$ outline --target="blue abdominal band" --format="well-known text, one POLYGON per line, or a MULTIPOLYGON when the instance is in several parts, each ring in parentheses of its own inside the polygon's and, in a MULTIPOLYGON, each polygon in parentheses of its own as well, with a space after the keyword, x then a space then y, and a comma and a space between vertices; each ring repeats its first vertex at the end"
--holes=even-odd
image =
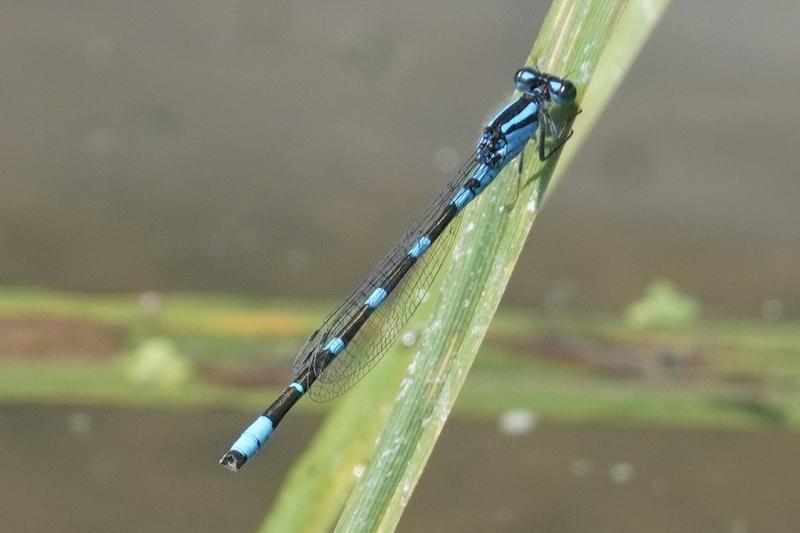
POLYGON ((386 290, 382 288, 376 288, 365 302, 365 305, 373 309, 377 308, 381 304, 388 294, 386 290))
POLYGON ((258 451, 269 438, 274 428, 272 421, 267 417, 262 415, 257 419, 244 431, 236 442, 231 446, 231 450, 238 451, 249 459, 258 451))
POLYGON ((474 193, 470 189, 466 188, 461 188, 452 201, 456 208, 459 211, 465 207, 470 200, 474 197, 474 193))
POLYGON ((409 251, 408 254, 413 258, 417 259, 429 248, 432 243, 431 239, 426 235, 420 238, 409 251))
POLYGON ((337 337, 332 339, 327 345, 326 348, 332 355, 336 356, 344 349, 346 345, 344 341, 340 338, 337 337))

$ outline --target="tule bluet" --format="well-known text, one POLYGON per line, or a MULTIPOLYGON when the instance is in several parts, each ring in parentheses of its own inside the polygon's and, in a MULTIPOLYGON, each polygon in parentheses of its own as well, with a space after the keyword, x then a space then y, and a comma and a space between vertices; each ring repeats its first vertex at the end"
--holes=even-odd
POLYGON ((294 379, 275 401, 243 432, 219 462, 235 472, 263 446, 286 414, 303 395, 308 394, 314 401, 328 401, 345 392, 374 367, 392 344, 422 301, 449 252, 465 207, 493 182, 502 169, 521 154, 529 141, 536 139, 539 159, 544 161, 562 147, 572 134, 565 128, 560 128, 550 113, 550 105, 571 106, 578 95, 575 86, 567 80, 529 68, 522 68, 514 75, 515 87, 522 95, 505 107, 487 124, 473 153, 421 216, 377 265, 328 316, 319 328, 312 333, 300 350, 294 362, 294 379), (552 138, 552 146, 548 153, 546 140, 552 138))

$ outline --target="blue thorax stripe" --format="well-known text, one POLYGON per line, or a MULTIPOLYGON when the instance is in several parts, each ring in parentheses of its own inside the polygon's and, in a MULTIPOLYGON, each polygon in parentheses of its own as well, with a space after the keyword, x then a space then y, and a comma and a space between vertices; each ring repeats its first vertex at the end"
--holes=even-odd
POLYGON ((520 109, 505 122, 500 124, 500 129, 505 135, 529 123, 538 117, 538 105, 533 101, 526 101, 520 98, 514 105, 520 109))

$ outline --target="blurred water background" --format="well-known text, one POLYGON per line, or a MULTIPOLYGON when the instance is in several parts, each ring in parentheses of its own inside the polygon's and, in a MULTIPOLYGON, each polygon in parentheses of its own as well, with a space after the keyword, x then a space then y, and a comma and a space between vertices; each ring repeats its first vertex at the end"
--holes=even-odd
MULTIPOLYGON (((483 121, 510 95, 511 77, 525 57, 547 2, 359 2, 329 3, 242 0, 235 2, 153 2, 7 3, 3 9, 0 145, 2 282, 86 290, 196 290, 311 298, 337 298, 351 286, 417 214, 471 149, 483 121)), ((655 276, 666 276, 700 299, 711 314, 758 317, 765 302, 778 299, 785 315, 797 316, 800 209, 795 157, 800 109, 792 100, 799 83, 795 2, 764 9, 750 3, 718 1, 672 6, 587 144, 543 212, 506 295, 509 305, 614 311, 632 301, 655 276)))

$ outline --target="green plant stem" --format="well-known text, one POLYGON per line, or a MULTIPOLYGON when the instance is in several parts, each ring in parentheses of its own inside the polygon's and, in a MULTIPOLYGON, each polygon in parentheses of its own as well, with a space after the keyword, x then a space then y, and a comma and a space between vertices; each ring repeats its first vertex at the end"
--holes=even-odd
POLYGON ((524 190, 510 213, 501 208, 514 195, 515 179, 506 172, 466 211, 453 261, 440 281, 437 300, 419 310, 418 316, 428 317, 426 329, 374 451, 371 446, 387 417, 385 410, 397 390, 386 383, 397 383, 406 365, 395 349, 369 377, 372 384, 358 386, 326 421, 313 443, 296 465, 262 531, 327 531, 339 513, 341 503, 353 484, 357 483, 337 524, 336 531, 393 531, 449 414, 499 302, 559 159, 570 160, 614 91, 665 8, 668 0, 555 0, 547 17, 528 61, 546 71, 569 76, 577 86, 585 108, 572 141, 544 166, 530 151, 523 174, 534 179, 524 190), (372 450, 372 459, 359 479, 353 469, 367 461, 372 450), (605 49, 606 62, 597 65, 605 49))
MULTIPOLYGON (((491 319, 496 310, 558 161, 542 164, 534 157, 528 157, 524 175, 534 177, 533 185, 525 190, 511 214, 503 209, 515 183, 508 171, 465 214, 462 233, 454 251, 454 260, 441 286, 437 305, 423 336, 420 349, 408 370, 397 399, 365 473, 358 481, 338 523, 336 532, 392 531, 396 526, 464 382, 491 319)), ((619 0, 557 1, 553 3, 531 54, 531 61, 547 72, 567 73, 583 94, 628 2, 619 0)), ((568 147, 574 152, 579 142, 572 141, 568 147)), ((594 106, 593 102, 586 100, 586 106, 594 106)))

